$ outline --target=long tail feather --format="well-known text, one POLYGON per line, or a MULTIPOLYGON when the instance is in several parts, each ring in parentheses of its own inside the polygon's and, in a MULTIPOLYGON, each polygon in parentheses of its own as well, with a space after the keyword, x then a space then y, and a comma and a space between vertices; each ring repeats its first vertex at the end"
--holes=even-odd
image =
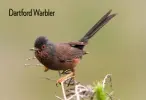
POLYGON ((117 15, 115 14, 111 14, 110 16, 110 14, 112 10, 109 10, 96 24, 86 33, 84 37, 79 40, 81 42, 88 42, 89 39, 97 33, 97 31, 98 31, 106 24, 114 17, 117 15))

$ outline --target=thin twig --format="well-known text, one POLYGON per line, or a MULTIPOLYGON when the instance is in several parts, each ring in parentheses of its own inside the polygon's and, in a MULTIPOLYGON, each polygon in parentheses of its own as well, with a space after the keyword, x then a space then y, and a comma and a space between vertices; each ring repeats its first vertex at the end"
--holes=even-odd
POLYGON ((66 95, 64 88, 64 83, 63 82, 65 81, 61 82, 62 91, 64 99, 67 100, 66 95))
POLYGON ((109 77, 111 81, 111 74, 107 74, 104 79, 102 84, 104 89, 105 89, 105 86, 107 82, 106 81, 109 77))
POLYGON ((78 86, 75 86, 75 92, 77 100, 80 100, 80 97, 78 91, 78 86))
POLYGON ((60 100, 65 100, 60 97, 56 95, 54 96, 60 100))

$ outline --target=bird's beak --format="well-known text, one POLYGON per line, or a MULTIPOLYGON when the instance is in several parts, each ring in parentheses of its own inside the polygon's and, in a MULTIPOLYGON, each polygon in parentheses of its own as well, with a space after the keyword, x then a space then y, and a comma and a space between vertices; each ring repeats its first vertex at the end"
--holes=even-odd
POLYGON ((28 50, 33 51, 37 51, 39 49, 35 48, 31 48, 28 50))

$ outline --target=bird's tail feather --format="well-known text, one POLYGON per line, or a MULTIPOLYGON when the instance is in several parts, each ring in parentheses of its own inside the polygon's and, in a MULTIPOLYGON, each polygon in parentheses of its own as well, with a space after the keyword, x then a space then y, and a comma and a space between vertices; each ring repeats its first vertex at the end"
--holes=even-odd
POLYGON ((84 43, 88 42, 88 41, 91 37, 95 35, 96 32, 97 34, 97 30, 98 31, 106 24, 114 17, 117 15, 115 14, 110 14, 112 10, 109 10, 96 24, 86 33, 84 37, 83 37, 78 41, 82 42, 86 42, 84 43))

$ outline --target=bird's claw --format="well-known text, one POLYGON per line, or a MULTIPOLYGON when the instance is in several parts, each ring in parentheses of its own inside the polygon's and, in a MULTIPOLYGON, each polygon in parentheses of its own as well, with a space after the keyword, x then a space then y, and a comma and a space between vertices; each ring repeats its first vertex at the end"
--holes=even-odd
POLYGON ((60 86, 63 80, 63 78, 61 78, 57 80, 56 84, 57 88, 59 83, 60 86))
POLYGON ((58 87, 58 84, 61 85, 58 83, 56 81, 56 87, 58 87))

